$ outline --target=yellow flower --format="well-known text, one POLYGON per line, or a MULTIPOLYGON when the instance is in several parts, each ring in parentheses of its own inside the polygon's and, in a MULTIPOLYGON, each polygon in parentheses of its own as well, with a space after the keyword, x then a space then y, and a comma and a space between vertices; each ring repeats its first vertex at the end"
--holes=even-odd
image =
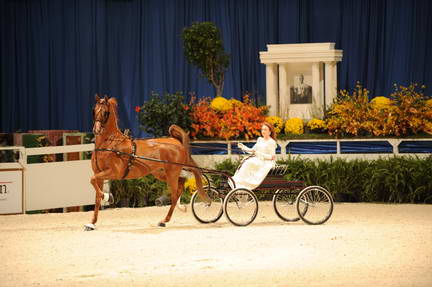
POLYGON ((425 132, 432 135, 432 122, 428 121, 426 121, 424 125, 424 129, 423 127, 424 132, 425 132))
POLYGON ((213 99, 210 105, 211 108, 217 111, 226 111, 231 109, 232 107, 232 103, 228 100, 223 97, 217 97, 213 99))
POLYGON ((304 133, 303 120, 299 118, 290 118, 292 119, 288 119, 285 124, 285 133, 288 134, 302 134, 304 133))
POLYGON ((233 98, 228 101, 231 103, 232 107, 237 106, 241 106, 243 103, 240 101, 236 99, 233 98))
POLYGON ((307 123, 307 127, 311 130, 324 130, 326 128, 325 123, 323 120, 314 118, 307 123))
POLYGON ((343 113, 346 109, 346 104, 342 104, 344 103, 340 104, 337 104, 333 105, 332 109, 331 110, 332 113, 334 114, 338 114, 343 113))
POLYGON ((278 134, 280 133, 283 127, 283 121, 280 117, 276 116, 269 116, 267 117, 266 117, 265 121, 273 125, 274 129, 275 129, 275 133, 278 134))
MULTIPOLYGON (((197 187, 195 177, 191 177, 187 179, 184 185, 184 190, 190 192, 190 193, 194 193, 197 189, 197 187)), ((203 185, 208 185, 207 179, 203 177, 202 179, 203 185)))
POLYGON ((191 177, 187 179, 184 185, 184 189, 189 192, 191 193, 195 192, 196 188, 197 190, 195 178, 193 177, 191 177))
POLYGON ((426 101, 426 106, 431 107, 432 109, 432 98, 427 100, 426 101))
POLYGON ((379 109, 383 109, 388 108, 391 104, 392 106, 392 102, 389 98, 380 96, 381 97, 376 97, 371 100, 371 104, 373 108, 379 109))

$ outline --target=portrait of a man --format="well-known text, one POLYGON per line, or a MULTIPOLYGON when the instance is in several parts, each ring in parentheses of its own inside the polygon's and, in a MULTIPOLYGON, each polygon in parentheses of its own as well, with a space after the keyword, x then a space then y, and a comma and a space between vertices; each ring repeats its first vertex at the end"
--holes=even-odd
POLYGON ((298 84, 295 86, 291 87, 290 92, 291 100, 291 104, 311 104, 312 102, 312 87, 304 82, 304 76, 305 75, 301 74, 298 77, 298 84))

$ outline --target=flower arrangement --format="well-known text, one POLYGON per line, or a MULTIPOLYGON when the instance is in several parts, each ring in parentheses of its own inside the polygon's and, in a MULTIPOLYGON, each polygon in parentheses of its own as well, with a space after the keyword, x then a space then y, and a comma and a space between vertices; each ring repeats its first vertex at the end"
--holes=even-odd
POLYGON ((266 117, 265 121, 273 125, 274 129, 275 129, 275 133, 278 134, 282 131, 284 122, 283 122, 282 118, 281 118, 277 116, 270 116, 266 117))
POLYGON ((232 103, 231 101, 226 99, 223 97, 216 97, 211 101, 210 106, 213 110, 220 112, 224 112, 229 110, 232 109, 232 103))
POLYGON ((197 101, 194 96, 187 105, 181 93, 160 95, 155 94, 141 106, 133 107, 137 114, 141 129, 156 136, 161 136, 166 134, 171 124, 177 124, 190 133, 192 138, 206 138, 230 140, 235 139, 253 139, 260 135, 261 124, 265 121, 273 124, 276 133, 284 137, 290 137, 307 133, 322 133, 327 131, 329 135, 344 136, 370 135, 375 136, 404 136, 421 133, 428 133, 432 135, 432 99, 425 97, 418 85, 414 84, 407 87, 401 86, 395 86, 395 91, 387 97, 376 97, 369 101, 369 91, 358 83, 352 92, 340 90, 336 99, 325 115, 325 120, 315 118, 304 124, 302 119, 296 118, 289 119, 284 123, 282 118, 275 116, 266 116, 268 110, 267 106, 256 107, 250 100, 248 95, 244 96, 243 101, 218 97, 213 99, 203 98, 197 101))
POLYGON ((209 99, 201 99, 197 104, 192 104, 191 109, 192 126, 191 136, 195 138, 202 137, 222 138, 226 140, 243 138, 247 140, 260 135, 261 124, 265 119, 265 115, 269 109, 266 106, 256 107, 251 103, 248 96, 244 96, 243 102, 236 100, 230 100, 215 98, 210 103, 209 99))
POLYGON ((389 98, 383 97, 376 97, 370 102, 368 98, 369 91, 365 89, 358 83, 351 96, 346 90, 340 91, 339 95, 327 114, 326 122, 328 130, 331 135, 365 135, 367 134, 377 136, 405 136, 421 132, 432 133, 432 107, 428 106, 428 102, 421 91, 418 91, 418 85, 412 83, 409 87, 399 86, 395 86, 395 92, 391 94, 389 98))
POLYGON ((309 120, 306 126, 308 127, 310 131, 317 132, 321 132, 325 130, 326 130, 326 125, 324 121, 324 120, 314 118, 310 120, 309 120))
POLYGON ((208 98, 203 98, 197 104, 192 105, 191 112, 191 117, 192 121, 191 128, 191 136, 195 138, 200 137, 212 137, 210 138, 218 137, 220 133, 219 116, 215 110, 210 107, 210 103, 208 98))
POLYGON ((425 130, 426 123, 432 120, 432 119, 429 115, 425 97, 421 91, 418 91, 418 84, 412 84, 407 87, 401 86, 397 87, 395 84, 395 92, 390 95, 394 100, 397 106, 389 112, 387 121, 391 119, 395 126, 390 130, 390 134, 398 136, 403 136, 411 134, 416 134, 425 130))
POLYGON ((370 92, 357 83, 356 88, 351 95, 347 90, 341 90, 327 114, 326 125, 330 135, 357 135, 366 133, 365 129, 365 125, 367 125, 368 119, 367 113, 370 108, 368 96, 370 92))
POLYGON ((303 134, 304 132, 304 124, 302 119, 298 118, 291 118, 287 120, 285 124, 285 133, 288 134, 303 134))

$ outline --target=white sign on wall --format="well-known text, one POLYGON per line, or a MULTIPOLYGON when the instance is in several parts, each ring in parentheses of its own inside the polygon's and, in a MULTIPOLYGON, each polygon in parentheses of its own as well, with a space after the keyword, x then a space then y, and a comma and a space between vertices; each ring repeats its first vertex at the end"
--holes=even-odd
POLYGON ((0 170, 0 214, 10 214, 23 213, 23 203, 22 180, 22 170, 0 170))

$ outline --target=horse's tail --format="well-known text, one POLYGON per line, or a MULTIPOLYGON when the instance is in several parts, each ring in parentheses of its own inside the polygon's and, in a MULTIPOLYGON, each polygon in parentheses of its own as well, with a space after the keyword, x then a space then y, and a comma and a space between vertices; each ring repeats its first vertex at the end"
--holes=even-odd
POLYGON ((174 138, 179 140, 183 145, 185 149, 186 153, 186 157, 189 164, 191 158, 190 153, 190 142, 188 134, 180 127, 176 125, 171 125, 169 128, 169 135, 174 138))
MULTIPOLYGON (((187 158, 186 164, 196 167, 198 167, 196 163, 192 158, 190 152, 190 141, 188 133, 187 133, 180 127, 176 125, 171 125, 169 129, 169 133, 171 137, 178 139, 183 145, 185 149, 186 153, 186 160, 187 158)), ((200 169, 198 168, 191 168, 189 169, 194 175, 199 195, 203 200, 210 200, 206 193, 204 192, 202 178, 202 173, 200 169)))

